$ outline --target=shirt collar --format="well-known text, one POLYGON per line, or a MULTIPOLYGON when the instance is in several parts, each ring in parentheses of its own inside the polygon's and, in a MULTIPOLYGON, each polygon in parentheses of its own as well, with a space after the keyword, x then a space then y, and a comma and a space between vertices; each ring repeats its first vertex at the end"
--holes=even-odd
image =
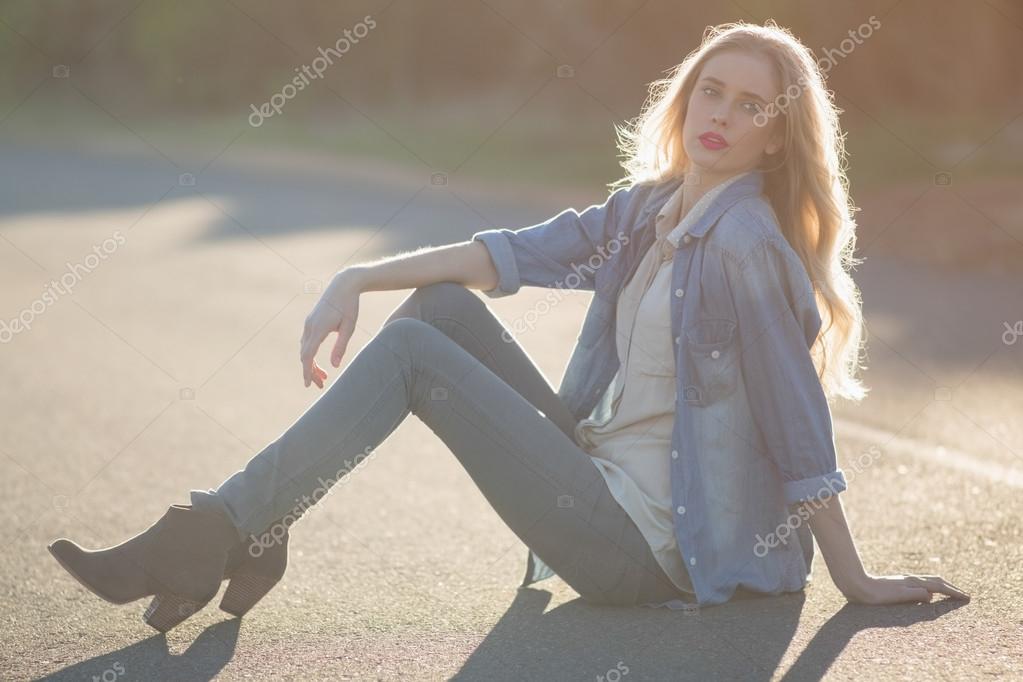
MULTIPOLYGON (((704 237, 710 228, 724 212, 728 208, 743 198, 760 194, 763 187, 763 172, 758 169, 753 169, 732 177, 719 184, 702 196, 685 217, 673 227, 666 237, 676 247, 683 233, 698 238, 704 237)), ((677 219, 682 199, 684 179, 679 176, 662 182, 654 188, 641 217, 644 218, 654 211, 669 221, 672 215, 677 219)))

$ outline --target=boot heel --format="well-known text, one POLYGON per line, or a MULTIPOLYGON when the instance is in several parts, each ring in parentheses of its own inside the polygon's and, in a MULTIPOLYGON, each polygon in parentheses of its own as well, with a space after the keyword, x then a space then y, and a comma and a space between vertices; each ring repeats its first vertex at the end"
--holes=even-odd
POLYGON ((152 627, 161 632, 167 632, 198 611, 202 609, 209 600, 200 602, 179 597, 175 595, 165 593, 156 595, 143 615, 143 620, 152 627))
POLYGON ((242 574, 234 576, 230 581, 220 603, 220 609, 240 618, 266 595, 277 584, 278 580, 263 576, 242 574))

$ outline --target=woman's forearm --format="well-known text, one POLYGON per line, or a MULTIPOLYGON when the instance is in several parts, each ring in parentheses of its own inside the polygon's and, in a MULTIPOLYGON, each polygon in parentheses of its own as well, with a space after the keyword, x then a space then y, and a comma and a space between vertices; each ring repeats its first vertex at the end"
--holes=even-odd
POLYGON ((856 597, 866 581, 867 574, 863 566, 845 517, 840 497, 837 493, 819 505, 810 506, 809 525, 823 556, 832 579, 835 584, 844 595, 856 597))
POLYGON ((347 267, 341 271, 345 277, 353 281, 360 291, 374 291, 412 289, 434 283, 447 281, 461 284, 466 287, 487 290, 497 286, 498 275, 487 248, 481 241, 469 241, 436 247, 425 247, 408 254, 401 254, 370 262, 347 267))

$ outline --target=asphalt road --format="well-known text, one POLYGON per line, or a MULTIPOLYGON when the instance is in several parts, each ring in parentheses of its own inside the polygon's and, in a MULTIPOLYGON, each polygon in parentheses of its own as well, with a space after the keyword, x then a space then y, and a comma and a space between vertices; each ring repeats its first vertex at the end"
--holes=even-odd
MULTIPOLYGON (((341 264, 463 239, 485 226, 523 226, 602 198, 598 187, 586 196, 526 201, 515 192, 485 192, 458 183, 432 184, 428 175, 397 177, 227 154, 188 170, 150 153, 126 158, 10 146, 0 154, 0 321, 22 316, 32 323, 0 344, 0 465, 3 469, 0 669, 5 679, 452 679, 901 679, 1023 679, 1023 556, 1020 523, 1023 513, 1023 336, 1005 335, 1023 315, 1023 281, 1004 276, 939 271, 871 257, 858 274, 871 330, 867 401, 835 410, 840 459, 851 483, 842 498, 865 563, 871 573, 938 573, 973 596, 969 604, 937 598, 927 605, 867 607, 846 604, 817 553, 812 585, 801 595, 738 601, 692 613, 589 607, 558 577, 519 591, 526 549, 500 520, 438 438, 412 416, 343 487, 334 490, 294 529, 290 569, 280 586, 241 621, 210 606, 164 637, 140 621, 145 602, 113 607, 80 587, 48 556, 46 542, 63 535, 95 547, 117 543, 151 524, 171 502, 187 502, 187 490, 216 485, 288 426, 319 394, 302 386, 297 339, 320 286, 341 264), (48 284, 71 265, 80 273, 71 292, 46 297, 48 284), (879 453, 867 467, 856 464, 867 451, 879 453)), ((554 383, 559 380, 588 300, 577 292, 521 341, 554 383)), ((365 294, 358 331, 345 361, 369 339, 408 291, 365 294)), ((526 288, 518 296, 486 302, 507 320, 528 310, 545 292, 526 288)))

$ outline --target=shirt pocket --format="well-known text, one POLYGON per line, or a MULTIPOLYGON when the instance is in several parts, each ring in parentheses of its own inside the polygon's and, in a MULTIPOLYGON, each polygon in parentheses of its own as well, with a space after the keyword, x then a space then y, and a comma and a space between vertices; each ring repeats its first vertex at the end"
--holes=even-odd
POLYGON ((726 318, 714 319, 709 318, 699 320, 685 329, 686 355, 692 373, 692 384, 685 387, 685 401, 690 404, 709 406, 731 395, 737 387, 739 370, 738 361, 738 348, 735 321, 726 318))

